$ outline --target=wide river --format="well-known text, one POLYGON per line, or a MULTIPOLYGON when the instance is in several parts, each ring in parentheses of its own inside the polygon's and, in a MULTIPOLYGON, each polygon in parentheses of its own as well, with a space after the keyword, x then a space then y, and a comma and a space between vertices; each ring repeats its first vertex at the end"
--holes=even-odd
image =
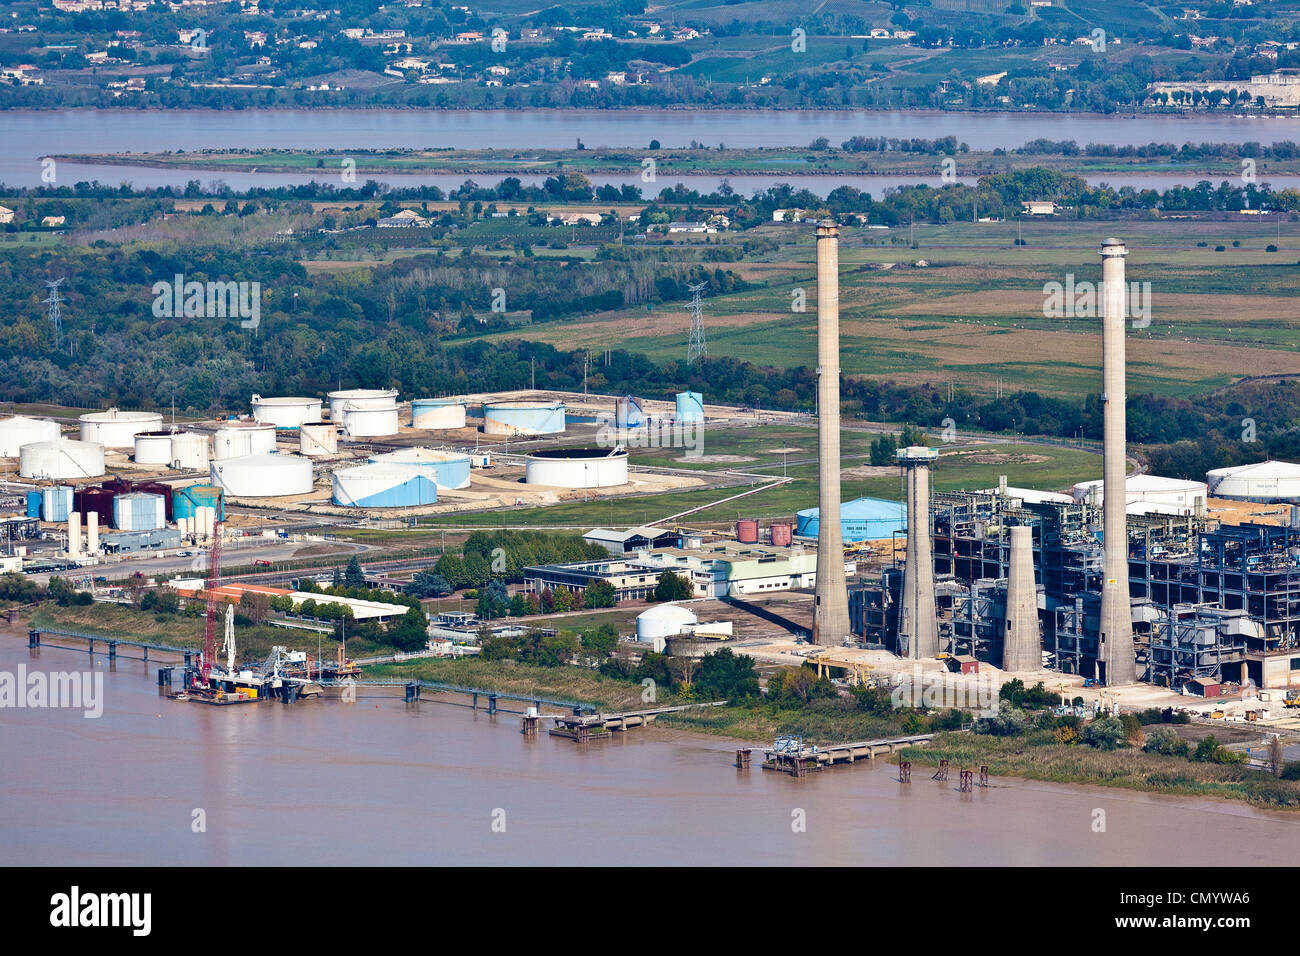
MULTIPOLYGON (((827 771, 801 780, 759 769, 735 770, 733 742, 653 727, 580 747, 564 739, 522 736, 516 713, 490 718, 460 705, 361 696, 354 705, 327 698, 287 707, 275 701, 224 708, 172 702, 158 696, 155 664, 120 660, 114 673, 97 653, 92 667, 104 672, 104 715, 89 720, 76 710, 0 709, 0 759, 6 783, 0 790, 0 865, 199 864, 600 864, 1205 865, 1206 839, 1213 839, 1215 864, 1293 864, 1300 818, 1222 802, 994 778, 992 787, 968 795, 921 772, 905 786, 885 761, 827 771), (1105 833, 1092 829, 1097 810, 1104 811, 1105 833), (192 821, 201 809, 206 832, 194 832, 192 821)), ((46 647, 32 658, 23 639, 10 630, 0 636, 0 670, 73 671, 91 667, 89 654, 46 647)))
MULTIPOLYGON (((950 135, 974 149, 1015 148, 1034 138, 1123 144, 1300 140, 1300 119, 1221 115, 1171 116, 1073 114, 804 111, 580 111, 292 110, 197 111, 0 111, 0 183, 18 187, 41 184, 41 157, 59 154, 250 148, 356 149, 365 148, 530 148, 574 146, 644 148, 655 138, 665 147, 687 146, 692 141, 733 146, 805 146, 821 135, 835 144, 855 135, 927 139, 950 135)), ((236 188, 306 182, 323 174, 197 173, 146 168, 60 164, 57 183, 97 180, 114 184, 126 181, 139 186, 182 185, 193 177, 205 183, 219 179, 236 188)), ((823 193, 845 182, 876 193, 905 182, 940 184, 938 169, 932 177, 855 176, 846 178, 810 176, 733 177, 730 184, 743 195, 780 180, 823 193)), ((1094 181, 1162 188, 1176 182, 1192 185, 1202 176, 1161 174, 1157 177, 1099 175, 1094 181)), ((373 176, 394 184, 460 185, 465 176, 373 176)), ((717 177, 659 176, 654 190, 680 182, 706 192, 717 187, 717 177)), ((627 175, 595 174, 594 181, 645 185, 634 168, 627 175)), ((1296 177, 1260 178, 1278 188, 1300 184, 1296 177)), ((1223 175, 1211 179, 1232 179, 1240 171, 1225 161, 1223 175)), ((487 185, 500 177, 478 176, 475 180, 487 185)))

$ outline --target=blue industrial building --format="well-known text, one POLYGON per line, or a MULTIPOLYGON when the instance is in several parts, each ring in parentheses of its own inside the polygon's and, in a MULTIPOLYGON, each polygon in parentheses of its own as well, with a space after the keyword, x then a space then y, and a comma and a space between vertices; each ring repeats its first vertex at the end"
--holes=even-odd
MULTIPOLYGON (((841 522, 843 542, 851 542, 889 539, 893 534, 907 531, 906 503, 868 497, 863 497, 841 504, 841 522)), ((819 530, 819 508, 815 507, 797 512, 796 535, 817 538, 819 530)))

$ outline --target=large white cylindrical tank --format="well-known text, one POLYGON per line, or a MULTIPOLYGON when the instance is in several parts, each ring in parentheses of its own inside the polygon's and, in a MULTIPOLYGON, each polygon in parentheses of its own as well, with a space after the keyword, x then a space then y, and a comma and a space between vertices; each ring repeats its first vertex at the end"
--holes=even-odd
POLYGON ((134 448, 134 436, 141 432, 162 431, 163 419, 159 413, 122 411, 115 407, 103 412, 88 413, 79 417, 81 441, 98 443, 108 448, 134 448))
POLYGON ((526 456, 525 483, 572 489, 612 487, 626 484, 628 480, 628 454, 621 449, 579 448, 537 452, 526 456))
POLYGON ((213 438, 213 457, 218 460, 272 453, 276 447, 276 427, 269 423, 245 422, 232 422, 218 429, 213 438))
POLYGON ((565 429, 565 405, 560 402, 520 401, 505 401, 499 402, 483 403, 484 434, 506 436, 562 433, 565 429))
POLYGON ((299 453, 311 457, 318 457, 336 454, 338 450, 338 439, 337 424, 330 422, 315 421, 303 423, 300 427, 299 436, 299 453))
POLYGON ((211 457, 209 435, 193 432, 182 432, 171 435, 171 463, 173 467, 186 470, 202 469, 207 467, 211 457))
POLYGON ((0 421, 0 457, 18 457, 22 445, 56 440, 61 436, 59 424, 49 420, 36 419, 20 416, 15 416, 0 421))
POLYGON ((172 460, 172 433, 164 431, 143 432, 134 436, 134 450, 133 459, 138 464, 169 466, 172 460))
POLYGON ((466 427, 466 402, 456 399, 419 399, 411 402, 411 424, 413 428, 425 430, 456 429, 466 427))
POLYGON ((1223 498, 1263 502, 1283 502, 1300 503, 1300 465, 1288 462, 1271 460, 1252 464, 1211 470, 1206 473, 1210 494, 1223 498))
MULTIPOLYGON (((1125 483, 1126 511, 1135 514, 1148 512, 1182 514, 1192 514, 1204 509, 1208 492, 1207 483, 1145 474, 1135 474, 1127 477, 1125 483)), ((1102 479, 1076 483, 1072 488, 1072 495, 1075 501, 1082 503, 1094 502, 1098 505, 1104 504, 1104 489, 1102 479)))
POLYGON ((22 446, 20 450, 20 476, 27 478, 40 478, 59 480, 98 477, 105 473, 104 458, 105 450, 102 444, 66 439, 60 439, 55 441, 39 442, 22 446))
POLYGON ((682 633, 687 627, 694 626, 697 622, 696 614, 685 608, 674 604, 659 604, 641 613, 636 619, 636 633, 638 641, 652 641, 657 638, 673 637, 682 633))
POLYGON ((311 460, 297 455, 261 454, 213 461, 210 467, 210 480, 212 484, 222 488, 229 497, 278 497, 309 494, 314 486, 311 460))
POLYGON ((328 394, 331 421, 339 422, 345 409, 381 409, 396 408, 398 391, 389 389, 350 389, 334 391, 328 394))
POLYGON ((251 399, 252 414, 255 421, 273 424, 278 428, 293 429, 298 428, 306 422, 320 421, 322 414, 322 402, 318 399, 302 397, 280 397, 264 398, 254 393, 251 399))
POLYGON ((675 394, 675 420, 682 422, 700 422, 704 421, 703 397, 701 393, 688 391, 675 394))
POLYGON ((390 463, 369 464, 335 471, 333 477, 333 502, 339 506, 369 508, 412 507, 435 503, 437 499, 437 485, 433 474, 421 466, 390 463))
POLYGON ((469 486, 471 481, 471 463, 468 454, 415 447, 371 456, 370 462, 380 464, 393 464, 421 467, 433 476, 439 489, 461 489, 469 486))
POLYGON ((392 436, 399 432, 399 414, 396 405, 389 408, 378 407, 370 408, 359 408, 345 407, 341 412, 340 420, 344 436, 351 439, 392 436))

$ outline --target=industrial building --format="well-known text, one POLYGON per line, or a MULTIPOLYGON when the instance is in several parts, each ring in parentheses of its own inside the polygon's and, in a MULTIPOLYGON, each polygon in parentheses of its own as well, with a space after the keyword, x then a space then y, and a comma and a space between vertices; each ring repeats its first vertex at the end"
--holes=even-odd
POLYGON ((1211 470, 1207 474, 1208 491, 1219 498, 1256 502, 1281 502, 1300 504, 1300 465, 1288 462, 1270 460, 1257 463, 1211 470))
POLYGON ((437 484, 435 474, 420 465, 383 462, 336 470, 333 474, 333 503, 344 507, 377 508, 415 507, 437 502, 437 484))
POLYGON ((29 444, 59 440, 61 433, 59 425, 49 420, 28 418, 23 416, 14 416, 0 421, 0 457, 13 458, 19 456, 21 447, 29 444))
POLYGON ((440 489, 453 490, 469 487, 471 480, 471 463, 468 454, 416 447, 371 456, 369 462, 376 464, 389 464, 418 467, 431 475, 440 489))
POLYGON ((210 466, 210 483, 223 489, 228 496, 249 498, 258 497, 278 497, 309 494, 314 486, 312 463, 309 459, 295 455, 259 454, 213 461, 210 466))
POLYGON ((110 554, 143 551, 162 548, 179 548, 182 540, 181 533, 177 530, 164 528, 148 531, 113 533, 107 533, 100 536, 100 544, 104 552, 110 554))
POLYGON ((566 408, 563 402, 524 401, 499 401, 483 403, 484 433, 488 435, 506 436, 555 434, 564 432, 566 424, 566 408))
MULTIPOLYGON (((842 504, 840 517, 842 540, 845 544, 889 539, 899 532, 906 532, 906 506, 900 502, 868 497, 862 497, 842 504)), ((795 533, 802 537, 817 538, 820 525, 820 508, 814 507, 797 512, 795 533)))
POLYGON ((163 423, 161 413, 121 411, 115 407, 106 411, 83 414, 79 417, 80 437, 83 442, 97 443, 108 448, 134 448, 134 436, 142 432, 161 431, 163 423))
POLYGON ((681 533, 667 528, 647 526, 622 531, 600 528, 595 528, 583 535, 584 540, 600 544, 613 555, 620 556, 636 551, 669 547, 680 547, 682 543, 681 533))
POLYGON ((628 452, 620 446, 611 449, 599 448, 569 448, 534 452, 526 456, 525 483, 570 489, 616 487, 628 483, 628 452))
POLYGON ((562 586, 578 593, 597 581, 605 581, 613 587, 618 601, 644 599, 651 596, 662 572, 639 562, 611 558, 606 561, 596 561, 528 567, 523 568, 524 592, 539 595, 547 590, 562 586))
POLYGON ((278 429, 298 429, 305 423, 320 421, 322 416, 322 402, 318 399, 302 397, 277 397, 267 398, 254 394, 251 398, 252 417, 258 423, 271 424, 278 429))
POLYGON ((423 430, 439 430, 466 428, 466 419, 467 405, 465 401, 451 398, 413 400, 411 404, 411 427, 423 430))

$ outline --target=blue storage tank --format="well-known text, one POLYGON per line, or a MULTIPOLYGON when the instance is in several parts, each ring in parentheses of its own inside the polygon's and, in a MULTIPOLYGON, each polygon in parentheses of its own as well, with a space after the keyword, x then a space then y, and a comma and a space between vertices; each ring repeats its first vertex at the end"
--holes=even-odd
POLYGON ((223 489, 218 486, 206 484, 199 484, 184 488, 176 489, 172 491, 173 517, 176 520, 195 517, 197 507, 211 507, 216 510, 217 520, 224 521, 225 517, 223 489))
MULTIPOLYGON (((843 541, 847 543, 888 539, 896 532, 905 532, 907 523, 905 503, 877 498, 865 497, 841 503, 841 524, 843 541)), ((797 512, 796 533, 801 536, 817 538, 819 530, 819 508, 815 507, 797 512)))
POLYGON ((47 522, 66 522, 70 513, 73 509, 73 487, 64 485, 56 485, 43 490, 42 496, 41 519, 47 522))
POLYGON ((566 406, 560 402, 518 401, 483 403, 484 434, 509 436, 514 435, 534 435, 560 433, 565 430, 566 418, 566 406))
POLYGON ((615 413, 616 426, 620 428, 642 427, 645 423, 645 417, 640 399, 630 396, 617 399, 615 413))
POLYGON ((113 505, 114 527, 124 531, 153 531, 165 527, 165 502, 163 496, 149 493, 133 492, 115 497, 113 505))
POLYGON ((372 463, 355 467, 336 470, 333 475, 333 502, 339 506, 366 508, 413 507, 437 503, 437 483, 433 473, 419 466, 390 463, 372 463))
POLYGON ((676 401, 675 420, 682 422, 704 422, 703 397, 701 393, 686 391, 676 394, 676 401))
POLYGON ((43 496, 41 491, 29 491, 26 495, 26 517, 31 518, 40 518, 42 511, 43 496))
POLYGON ((434 477, 439 489, 460 489, 468 487, 471 481, 471 464, 468 454, 415 447, 378 455, 371 456, 369 462, 376 464, 394 464, 419 467, 434 477))

